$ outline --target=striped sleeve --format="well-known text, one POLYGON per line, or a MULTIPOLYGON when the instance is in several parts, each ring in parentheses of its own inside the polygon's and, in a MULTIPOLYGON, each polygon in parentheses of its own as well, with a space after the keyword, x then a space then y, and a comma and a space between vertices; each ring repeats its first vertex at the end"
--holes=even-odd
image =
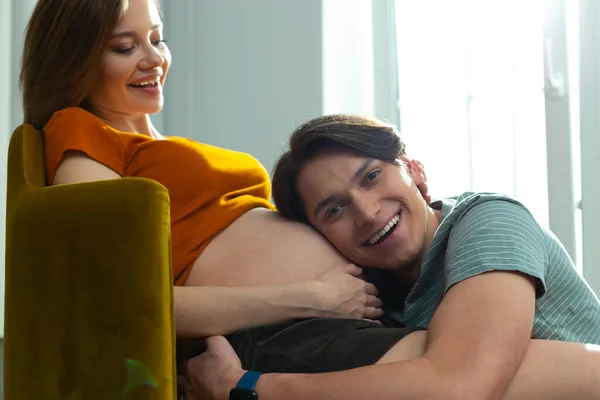
POLYGON ((540 299, 546 292, 545 275, 545 262, 544 239, 541 228, 527 209, 520 204, 504 200, 492 200, 477 204, 465 211, 455 224, 449 236, 445 262, 446 281, 445 292, 453 285, 471 277, 490 271, 518 271, 536 279, 536 297, 540 299))

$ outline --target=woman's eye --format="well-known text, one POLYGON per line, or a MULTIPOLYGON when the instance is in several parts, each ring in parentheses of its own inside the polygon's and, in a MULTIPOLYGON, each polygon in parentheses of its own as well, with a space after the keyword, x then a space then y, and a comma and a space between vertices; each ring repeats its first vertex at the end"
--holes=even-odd
POLYGON ((154 45, 158 47, 166 45, 166 40, 162 39, 157 40, 152 42, 153 44, 154 45))
POLYGON ((113 49, 113 51, 119 54, 128 54, 132 52, 135 47, 133 46, 129 47, 120 47, 113 49))

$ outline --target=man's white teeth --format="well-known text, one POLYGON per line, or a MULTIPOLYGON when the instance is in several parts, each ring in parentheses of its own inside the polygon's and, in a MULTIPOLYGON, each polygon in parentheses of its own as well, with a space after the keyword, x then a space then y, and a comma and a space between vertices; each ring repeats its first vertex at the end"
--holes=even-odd
POLYGON ((373 236, 369 241, 370 244, 373 245, 378 242, 378 240, 382 237, 394 226, 398 223, 399 219, 399 215, 397 215, 393 218, 392 218, 384 228, 373 236))

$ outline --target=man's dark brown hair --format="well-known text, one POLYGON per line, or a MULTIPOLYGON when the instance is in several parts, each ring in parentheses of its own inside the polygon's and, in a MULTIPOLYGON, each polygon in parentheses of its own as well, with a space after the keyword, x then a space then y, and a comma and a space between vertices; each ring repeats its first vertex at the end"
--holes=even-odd
POLYGON ((393 125, 374 119, 355 115, 337 114, 318 117, 305 123, 295 130, 289 141, 289 150, 284 153, 277 162, 272 174, 273 198, 280 213, 285 218, 310 224, 297 189, 297 180, 299 174, 307 162, 319 155, 330 153, 349 153, 363 157, 377 159, 391 163, 398 164, 398 159, 404 152, 405 146, 401 139, 398 131, 393 125))

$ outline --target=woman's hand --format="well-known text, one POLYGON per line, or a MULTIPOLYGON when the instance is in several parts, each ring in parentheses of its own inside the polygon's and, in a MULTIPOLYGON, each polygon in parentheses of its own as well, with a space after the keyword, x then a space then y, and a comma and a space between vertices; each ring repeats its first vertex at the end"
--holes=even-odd
POLYGON ((367 319, 374 320, 379 318, 383 314, 381 301, 378 297, 378 292, 376 288, 373 284, 366 282, 361 278, 362 273, 362 269, 353 264, 349 264, 342 267, 334 268, 315 280, 313 285, 310 286, 314 291, 316 302, 314 307, 315 317, 350 318, 367 319))

